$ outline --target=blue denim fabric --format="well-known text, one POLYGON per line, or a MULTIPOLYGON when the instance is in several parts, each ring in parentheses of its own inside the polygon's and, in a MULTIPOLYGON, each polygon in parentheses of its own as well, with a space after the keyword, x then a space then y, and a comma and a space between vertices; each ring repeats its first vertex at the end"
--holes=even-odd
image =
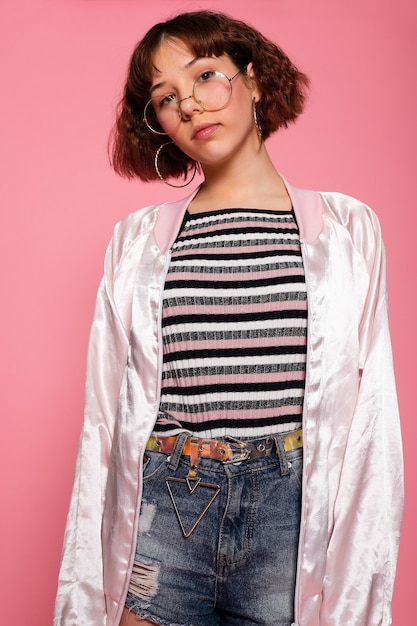
MULTIPOLYGON (((220 486, 220 491, 189 537, 184 539, 165 480, 169 477, 184 479, 190 468, 188 456, 181 456, 175 471, 169 465, 170 458, 158 452, 147 452, 144 473, 144 487, 134 568, 126 604, 132 612, 161 626, 245 626, 254 624, 268 626, 290 626, 293 621, 294 594, 301 505, 302 448, 285 453, 273 452, 270 456, 243 461, 238 464, 226 464, 210 459, 200 459, 197 476, 203 483, 220 486)), ((216 490, 198 485, 190 495, 188 484, 169 481, 184 528, 189 530, 216 490)))

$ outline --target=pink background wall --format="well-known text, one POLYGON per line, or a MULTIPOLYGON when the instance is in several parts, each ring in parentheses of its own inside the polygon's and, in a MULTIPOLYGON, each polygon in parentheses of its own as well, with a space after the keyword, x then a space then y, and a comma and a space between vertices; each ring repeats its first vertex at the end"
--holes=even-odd
POLYGON ((408 497, 394 602, 394 624, 398 626, 415 618, 415 598, 410 585, 415 581, 417 509, 414 497, 417 456, 413 444, 417 432, 412 396, 415 389, 415 273, 415 200, 410 195, 411 183, 416 177, 416 5, 415 0, 224 0, 203 1, 142 0, 3 0, 0 9, 0 56, 2 65, 1 128, 1 285, 2 297, 0 461, 1 466, 0 559, 1 624, 44 626, 50 623, 65 519, 82 416, 85 352, 97 284, 101 275, 103 254, 115 220, 147 203, 180 196, 160 183, 152 186, 119 180, 107 164, 106 143, 127 62, 134 44, 151 24, 179 11, 203 8, 222 9, 250 22, 280 43, 313 81, 308 110, 296 126, 272 139, 268 145, 278 167, 293 183, 325 190, 341 190, 372 205, 381 219, 388 256, 391 324, 405 443, 408 497))

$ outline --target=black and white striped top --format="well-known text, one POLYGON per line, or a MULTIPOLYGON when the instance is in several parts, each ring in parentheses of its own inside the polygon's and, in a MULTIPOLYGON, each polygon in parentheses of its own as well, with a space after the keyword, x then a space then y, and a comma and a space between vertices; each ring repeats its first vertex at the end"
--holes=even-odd
POLYGON ((293 213, 248 209, 227 209, 186 216, 179 235, 173 247, 171 261, 165 284, 162 322, 163 344, 163 365, 161 398, 155 433, 168 435, 188 430, 201 437, 256 437, 292 429, 300 426, 304 394, 307 329, 307 297, 298 230, 293 213))

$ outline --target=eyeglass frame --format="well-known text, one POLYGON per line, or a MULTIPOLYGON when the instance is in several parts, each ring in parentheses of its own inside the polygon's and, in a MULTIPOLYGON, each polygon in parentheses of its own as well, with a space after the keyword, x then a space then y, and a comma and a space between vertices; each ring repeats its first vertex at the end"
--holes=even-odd
MULTIPOLYGON (((204 111, 212 112, 219 111, 225 108, 229 103, 231 99, 233 91, 232 90, 232 81, 239 75, 246 70, 249 64, 249 62, 236 73, 236 74, 229 78, 226 74, 218 70, 214 70, 223 76, 229 81, 230 87, 230 95, 227 101, 224 105, 219 108, 211 109, 205 107, 203 103, 195 99, 194 94, 194 90, 197 78, 194 80, 193 85, 192 94, 181 99, 176 101, 178 112, 178 118, 180 122, 182 118, 182 115, 180 107, 181 103, 190 98, 193 98, 198 105, 202 107, 204 111)), ((155 134, 165 136, 170 133, 157 131, 150 126, 147 120, 146 116, 146 112, 148 107, 152 102, 152 97, 146 104, 144 108, 143 118, 142 120, 146 125, 149 130, 155 134)))

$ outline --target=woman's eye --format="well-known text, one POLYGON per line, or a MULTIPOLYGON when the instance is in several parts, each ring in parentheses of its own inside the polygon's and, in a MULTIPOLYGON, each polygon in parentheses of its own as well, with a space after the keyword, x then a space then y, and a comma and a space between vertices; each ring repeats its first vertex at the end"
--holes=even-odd
POLYGON ((214 77, 216 76, 217 72, 215 71, 211 71, 207 70, 209 71, 205 71, 199 75, 196 82, 206 82, 210 80, 214 77))
POLYGON ((174 94, 168 94, 161 97, 163 98, 157 98, 156 100, 158 109, 159 108, 163 108, 171 103, 176 101, 176 95, 174 94))

